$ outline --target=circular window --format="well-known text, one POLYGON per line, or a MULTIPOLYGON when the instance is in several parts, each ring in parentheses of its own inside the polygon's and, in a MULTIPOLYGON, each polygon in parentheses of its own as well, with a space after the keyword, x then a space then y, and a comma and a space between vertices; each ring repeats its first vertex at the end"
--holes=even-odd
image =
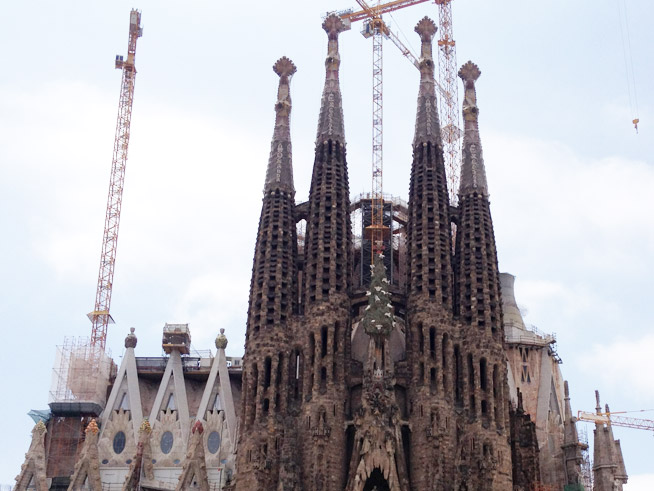
POLYGON ((169 431, 165 431, 162 436, 160 443, 160 448, 163 454, 169 454, 172 449, 174 439, 173 434, 169 431))
POLYGON ((126 436, 124 432, 120 431, 115 434, 113 441, 113 449, 116 454, 118 454, 122 453, 125 447, 126 441, 126 436))
POLYGON ((221 442, 220 433, 214 431, 209 434, 207 442, 207 448, 211 454, 215 454, 219 451, 221 442))

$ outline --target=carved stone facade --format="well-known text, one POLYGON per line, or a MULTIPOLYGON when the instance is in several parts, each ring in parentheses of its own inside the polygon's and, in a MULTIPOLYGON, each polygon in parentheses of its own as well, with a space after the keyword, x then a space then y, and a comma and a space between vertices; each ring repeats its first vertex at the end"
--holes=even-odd
MULTIPOLYGON (((437 26, 426 17, 415 28, 421 39, 420 76, 408 207, 402 228, 394 231, 407 239, 403 247, 386 251, 399 263, 405 261, 401 278, 387 279, 382 258, 372 258, 371 284, 361 287, 355 279, 368 276, 354 271, 352 258, 358 255, 351 233, 348 179, 339 75, 338 35, 345 28, 337 16, 329 16, 322 25, 328 36, 325 83, 318 127, 309 203, 295 205, 288 126, 290 106, 289 78, 296 68, 284 58, 273 67, 280 78, 276 120, 254 260, 244 362, 244 389, 237 466, 236 490, 318 490, 322 491, 415 490, 526 490, 542 485, 537 430, 518 395, 505 344, 500 279, 478 121, 475 85, 481 71, 470 61, 458 72, 465 86, 463 155, 458 208, 449 205, 437 104, 432 43, 437 26), (295 249, 295 223, 305 219, 306 233, 303 249, 295 249), (453 222, 457 227, 453 245, 453 222)), ((558 448, 546 458, 558 459, 555 483, 561 490, 565 484, 562 406, 551 423, 558 448)), ((569 456, 573 471, 576 456, 569 456)))
MULTIPOLYGON (((137 341, 133 329, 125 341, 125 352, 121 365, 107 387, 108 396, 101 414, 79 412, 89 406, 75 402, 55 401, 48 419, 38 422, 33 431, 33 440, 17 481, 16 489, 59 490, 131 490, 221 489, 230 482, 235 471, 236 413, 240 406, 241 359, 225 357, 226 338, 223 329, 216 340, 217 356, 182 356, 176 347, 167 344, 171 356, 139 358, 134 355, 137 341)), ((174 329, 179 330, 191 340, 187 325, 175 325, 174 329)), ((169 324, 163 331, 171 333, 169 324)))

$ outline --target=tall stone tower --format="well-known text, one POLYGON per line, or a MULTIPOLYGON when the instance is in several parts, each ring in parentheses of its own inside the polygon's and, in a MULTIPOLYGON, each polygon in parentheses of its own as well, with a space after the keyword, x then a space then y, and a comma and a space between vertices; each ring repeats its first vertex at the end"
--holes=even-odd
POLYGON ((290 107, 289 80, 296 68, 284 57, 274 67, 280 79, 276 121, 255 253, 247 328, 236 490, 397 491, 422 490, 530 490, 540 479, 535 427, 521 406, 510 410, 499 271, 479 129, 475 84, 481 73, 470 61, 458 72, 465 85, 463 157, 458 209, 449 204, 438 113, 432 44, 437 26, 425 16, 415 27, 421 41, 420 73, 409 197, 404 223, 406 246, 387 251, 406 265, 398 282, 388 280, 383 253, 372 261, 370 283, 362 287, 352 279, 354 250, 340 87, 338 37, 345 27, 334 14, 322 23, 328 37, 325 80, 315 145, 315 157, 308 203, 295 205, 288 128, 290 107), (303 251, 297 249, 295 224, 305 218, 306 232, 303 251), (519 460, 519 473, 511 464, 519 460))
POLYGON ((304 353, 303 376, 304 394, 300 426, 302 434, 302 468, 306 488, 325 490, 343 489, 345 463, 344 448, 345 406, 347 382, 346 358, 349 354, 350 330, 351 237, 349 189, 341 93, 339 79, 340 56, 338 46, 338 36, 345 28, 339 17, 333 15, 324 20, 323 27, 328 37, 328 51, 325 63, 326 72, 315 145, 315 157, 309 197, 304 256, 302 304, 304 316, 298 321, 296 336, 304 353))
POLYGON ((295 360, 287 347, 293 338, 292 328, 293 316, 297 308, 297 248, 292 158, 289 123, 291 107, 290 80, 297 68, 284 56, 274 64, 274 71, 280 77, 277 102, 275 106, 276 118, 264 189, 264 195, 257 239, 251 284, 246 339, 240 431, 248 439, 242 439, 238 455, 238 466, 242 489, 274 489, 279 479, 290 469, 283 465, 283 450, 289 446, 287 431, 291 432, 295 424, 289 404, 297 394, 294 386, 295 360))

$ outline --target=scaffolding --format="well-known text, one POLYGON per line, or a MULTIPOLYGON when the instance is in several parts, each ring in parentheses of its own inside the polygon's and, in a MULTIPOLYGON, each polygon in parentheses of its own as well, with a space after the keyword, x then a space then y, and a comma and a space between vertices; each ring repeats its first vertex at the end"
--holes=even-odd
POLYGON ((592 463, 589 452, 587 428, 583 426, 578 429, 578 433, 582 456, 581 468, 582 482, 585 490, 593 490, 593 484, 592 463))
POLYGON ((49 402, 54 414, 58 412, 93 413, 104 407, 109 380, 114 366, 110 354, 96 346, 92 346, 89 338, 81 338, 65 337, 63 345, 57 346, 49 402))

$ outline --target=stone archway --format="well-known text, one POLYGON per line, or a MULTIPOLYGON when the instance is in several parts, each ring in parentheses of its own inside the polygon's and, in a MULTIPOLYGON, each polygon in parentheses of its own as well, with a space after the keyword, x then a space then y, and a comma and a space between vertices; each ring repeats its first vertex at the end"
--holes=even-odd
POLYGON ((379 468, 375 468, 367 479, 363 489, 363 491, 390 491, 390 486, 388 482, 379 468))

